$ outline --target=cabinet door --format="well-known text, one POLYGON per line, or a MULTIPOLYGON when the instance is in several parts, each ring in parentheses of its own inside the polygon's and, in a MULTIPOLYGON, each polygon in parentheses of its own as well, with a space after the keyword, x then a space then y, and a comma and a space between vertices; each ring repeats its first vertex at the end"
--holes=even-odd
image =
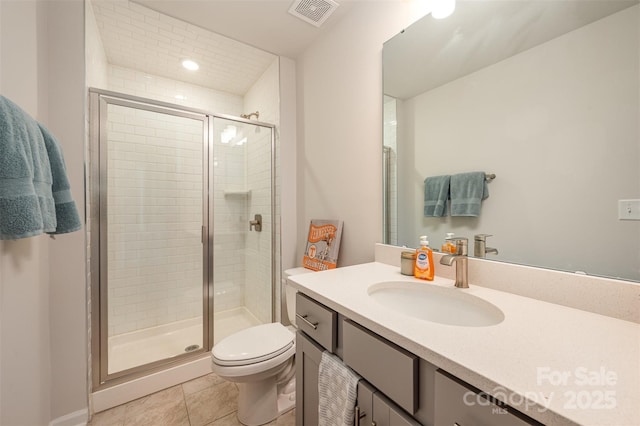
POLYGON ((438 371, 436 375, 435 388, 435 425, 457 425, 490 426, 516 426, 539 425, 535 420, 529 418, 507 406, 499 406, 490 402, 462 384, 438 371))
POLYGON ((372 425, 379 426, 421 426, 420 424, 408 415, 399 407, 378 392, 373 394, 373 420, 372 425))
POLYGON ((373 400, 374 388, 363 380, 358 383, 357 400, 357 404, 355 412, 356 417, 355 426, 371 426, 373 421, 372 415, 373 413, 373 400))
POLYGON ((307 426, 318 426, 318 407, 319 403, 318 390, 318 374, 323 348, 315 342, 307 337, 303 332, 298 331, 296 341, 296 424, 307 426))

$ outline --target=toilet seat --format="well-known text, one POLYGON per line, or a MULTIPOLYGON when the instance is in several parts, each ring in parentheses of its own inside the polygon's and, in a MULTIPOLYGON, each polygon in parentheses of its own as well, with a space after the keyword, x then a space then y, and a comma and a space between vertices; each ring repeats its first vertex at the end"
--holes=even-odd
POLYGON ((227 337, 214 346, 212 353, 214 363, 220 366, 241 366, 254 364, 269 360, 289 351, 295 344, 295 335, 280 323, 270 323, 253 327, 246 329, 227 337))

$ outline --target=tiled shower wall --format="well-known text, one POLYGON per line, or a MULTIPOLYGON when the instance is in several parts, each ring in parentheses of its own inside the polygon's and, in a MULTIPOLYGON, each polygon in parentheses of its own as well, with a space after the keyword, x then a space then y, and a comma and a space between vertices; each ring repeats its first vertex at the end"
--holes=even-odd
POLYGON ((256 133, 248 149, 247 166, 247 181, 251 189, 248 212, 251 220, 255 214, 262 214, 262 232, 250 231, 247 235, 247 241, 244 261, 246 262, 246 278, 245 305, 261 322, 271 322, 271 262, 273 253, 271 245, 272 239, 271 184, 271 139, 269 129, 261 129, 260 133, 256 133))
MULTIPOLYGON (((262 322, 271 322, 271 223, 270 192, 271 142, 269 129, 262 129, 260 133, 254 133, 247 144, 242 146, 221 144, 219 134, 214 135, 214 197, 214 311, 218 312, 244 306, 262 322), (263 215, 263 233, 248 232, 248 222, 256 212, 263 215), (249 196, 237 195, 236 190, 251 189, 249 196)), ((143 97, 151 97, 158 100, 239 116, 242 112, 243 99, 236 96, 119 67, 108 66, 109 85, 108 90, 143 97), (174 93, 179 93, 187 99, 176 99, 174 93)), ((276 61, 247 95, 249 103, 258 107, 270 103, 277 106, 277 98, 278 66, 276 61)), ((143 316, 129 312, 119 319, 114 311, 109 321, 121 330, 132 327, 117 324, 132 324, 131 318, 143 316)), ((260 121, 277 122, 277 107, 270 110, 262 107, 260 121)), ((127 312, 134 304, 147 314, 153 309, 137 304, 135 295, 124 296, 121 289, 121 306, 127 297, 131 298, 127 312)), ((163 321, 161 317, 152 320, 136 320, 137 324, 144 325, 152 322, 160 324, 176 320, 174 315, 168 314, 163 321)), ((189 296, 185 296, 188 304, 193 302, 189 296)), ((151 304, 163 304, 156 299, 151 304)), ((197 310, 193 306, 190 315, 197 310)))
POLYGON ((213 232, 214 236, 214 312, 220 312, 244 306, 245 282, 244 252, 246 232, 248 226, 246 209, 247 201, 246 188, 246 150, 247 144, 239 145, 232 143, 221 143, 221 133, 229 126, 237 127, 232 122, 215 117, 213 142, 214 156, 213 162, 214 184, 213 196, 214 200, 213 218, 214 222, 213 232))
MULTIPOLYGON (((245 275, 243 260, 244 233, 240 233, 246 221, 246 200, 221 196, 225 188, 245 187, 245 147, 221 147, 219 136, 214 136, 214 151, 220 155, 217 162, 214 159, 214 262, 215 266, 214 281, 214 311, 218 312, 244 306, 244 291, 245 275)), ((109 65, 109 90, 204 110, 238 116, 242 113, 243 99, 239 96, 137 71, 109 65)))
MULTIPOLYGON (((245 257, 246 272, 245 305, 261 322, 271 322, 271 268, 272 256, 276 256, 276 265, 280 265, 279 252, 279 211, 276 209, 276 251, 272 250, 271 170, 274 166, 277 172, 278 151, 276 146, 276 160, 272 167, 271 133, 264 128, 258 133, 254 133, 252 140, 248 147, 247 158, 247 184, 251 191, 247 209, 250 219, 256 214, 263 214, 263 229, 260 233, 253 231, 247 234, 245 257)), ((278 99, 279 63, 275 61, 245 96, 245 106, 250 111, 260 110, 260 122, 275 123, 280 122, 278 103, 268 101, 278 99)), ((279 266, 275 266, 276 275, 275 279, 276 289, 280 288, 279 266)), ((276 208, 279 202, 277 197, 279 185, 276 180, 276 208)), ((278 292, 276 292, 276 306, 279 306, 278 292)))
POLYGON ((202 316, 202 288, 203 266, 201 236, 203 188, 202 179, 203 125, 201 121, 171 115, 110 104, 108 114, 108 221, 109 332, 110 336, 190 318, 202 316))
POLYGON ((112 65, 108 65, 108 90, 121 93, 142 97, 198 109, 213 113, 220 113, 238 116, 243 112, 243 98, 229 93, 215 90, 134 70, 112 65))
MULTIPOLYGON (((259 236, 256 232, 248 233, 249 212, 253 215, 252 204, 261 199, 259 188, 246 180, 252 176, 247 170, 255 142, 243 147, 225 147, 221 154, 226 168, 235 171, 223 177, 222 161, 213 169, 220 186, 214 192, 216 208, 214 214, 216 240, 214 250, 216 266, 214 277, 215 285, 215 312, 245 305, 249 310, 263 321, 271 321, 271 299, 270 272, 270 256, 261 255, 271 251, 270 239, 265 238, 270 231, 267 225, 259 236), (235 186, 253 187, 253 197, 224 196, 224 188, 231 188, 235 186), (260 258, 257 272, 250 277, 245 277, 246 262, 256 262, 256 258, 260 258), (245 254, 245 245, 253 252, 245 254)), ((89 86, 185 106, 211 112, 238 116, 243 113, 260 110, 260 121, 278 124, 279 120, 278 109, 278 62, 276 58, 272 66, 244 97, 173 80, 102 62, 92 65, 88 72, 104 77, 92 79, 89 86)), ((126 322, 144 325, 174 321, 174 315, 167 315, 163 320, 159 315, 152 320, 148 313, 154 310, 151 306, 164 303, 158 299, 150 301, 148 307, 138 302, 141 296, 125 295, 127 290, 118 290, 121 304, 118 313, 127 312, 121 315, 122 320, 113 312, 109 321, 114 325, 109 331, 128 331, 131 327, 122 325, 126 322), (135 305, 144 314, 131 312, 135 305)), ((95 41, 96 51, 102 51, 97 30, 91 26, 92 31, 87 34, 89 41, 95 41)), ((258 207, 263 213, 264 222, 271 224, 270 207, 258 207)), ((177 295, 173 295, 172 303, 190 303, 177 295)), ((270 154, 266 154, 259 159, 270 162, 270 154)))

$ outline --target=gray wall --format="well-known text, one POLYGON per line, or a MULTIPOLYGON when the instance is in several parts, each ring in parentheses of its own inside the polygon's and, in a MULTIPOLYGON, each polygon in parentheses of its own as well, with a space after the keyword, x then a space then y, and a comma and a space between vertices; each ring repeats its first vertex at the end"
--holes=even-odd
MULTIPOLYGON (((86 306, 84 279, 84 237, 82 231, 52 239, 44 236, 0 243, 0 424, 47 425, 51 419, 86 409, 87 398, 86 306)), ((2 1, 0 7, 0 92, 47 126, 60 140, 64 152, 73 193, 81 214, 83 210, 83 158, 84 70, 83 3, 79 0, 62 2, 2 1)))
POLYGON ((398 125, 403 137, 399 152, 399 187, 406 197, 399 219, 399 245, 416 246, 417 235, 428 234, 432 247, 440 247, 447 231, 471 238, 478 233, 494 234, 487 244, 500 250, 499 259, 509 262, 637 280, 640 276, 640 222, 617 220, 617 200, 637 197, 640 193, 638 75, 638 28, 639 6, 634 6, 573 31, 475 72, 402 102, 404 113, 398 116, 398 125), (423 218, 424 177, 476 170, 494 173, 498 176, 489 185, 490 196, 484 203, 479 218, 423 218))
POLYGON ((325 36, 312 45, 298 60, 298 187, 298 226, 297 259, 301 261, 310 219, 344 219, 344 228, 339 256, 339 267, 373 260, 374 243, 382 241, 382 175, 381 171, 382 153, 382 44, 410 24, 413 12, 408 2, 368 2, 368 7, 345 17, 325 36))

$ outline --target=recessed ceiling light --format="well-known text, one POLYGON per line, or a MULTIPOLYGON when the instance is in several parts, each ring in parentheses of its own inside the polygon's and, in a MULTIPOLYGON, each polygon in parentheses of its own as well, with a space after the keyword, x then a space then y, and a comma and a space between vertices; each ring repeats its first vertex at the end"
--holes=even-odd
POLYGON ((182 61, 182 66, 187 69, 193 71, 197 70, 199 69, 199 65, 195 62, 192 60, 187 59, 182 61))

